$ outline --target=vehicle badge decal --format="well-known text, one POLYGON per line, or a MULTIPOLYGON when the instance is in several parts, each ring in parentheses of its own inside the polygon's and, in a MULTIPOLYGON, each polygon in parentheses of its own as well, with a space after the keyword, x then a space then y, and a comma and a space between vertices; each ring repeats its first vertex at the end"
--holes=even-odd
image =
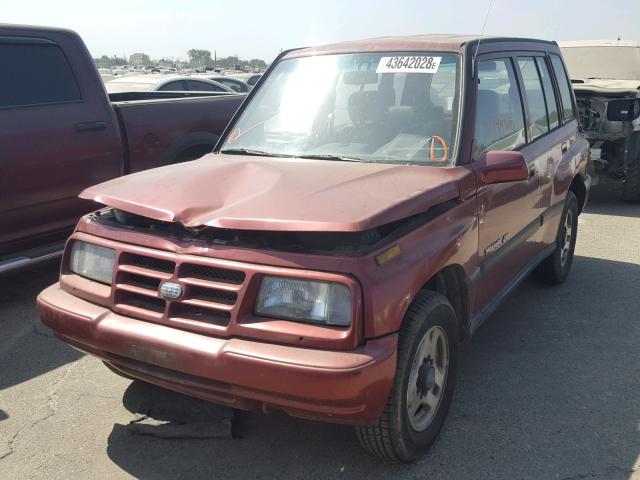
POLYGON ((159 288, 159 292, 161 297, 168 300, 176 300, 180 298, 183 294, 183 290, 182 286, 178 283, 170 282, 163 282, 159 288))

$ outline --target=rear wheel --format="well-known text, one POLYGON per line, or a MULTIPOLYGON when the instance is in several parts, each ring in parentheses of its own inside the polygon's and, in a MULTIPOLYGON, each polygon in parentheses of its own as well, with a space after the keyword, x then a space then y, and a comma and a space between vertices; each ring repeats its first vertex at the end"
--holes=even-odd
POLYGON ((396 374, 391 393, 383 412, 375 425, 357 428, 358 438, 365 449, 386 460, 398 462, 410 462, 425 452, 437 436, 446 418, 453 394, 456 374, 458 346, 458 328, 455 312, 448 299, 439 293, 422 291, 416 297, 406 315, 399 333, 396 374))
POLYGON ((556 239, 556 246, 554 252, 541 263, 533 272, 535 278, 543 283, 552 285, 559 284, 565 281, 568 275, 572 265, 577 235, 578 217, 578 205, 577 200, 573 192, 569 191, 567 195, 556 239))
POLYGON ((630 203, 640 203, 640 153, 637 157, 627 168, 625 179, 623 186, 623 200, 630 203))

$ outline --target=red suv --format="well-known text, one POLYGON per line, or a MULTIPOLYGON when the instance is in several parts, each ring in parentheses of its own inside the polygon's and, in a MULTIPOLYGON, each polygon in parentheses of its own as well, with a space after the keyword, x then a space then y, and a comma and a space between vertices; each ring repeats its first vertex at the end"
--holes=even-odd
POLYGON ((459 348, 530 271, 544 283, 564 282, 571 268, 578 223, 591 183, 587 170, 589 145, 578 133, 575 102, 557 44, 539 40, 450 36, 418 36, 365 40, 284 52, 272 65, 227 128, 214 153, 189 163, 164 167, 110 181, 85 190, 81 196, 107 206, 81 220, 67 244, 59 282, 42 292, 37 301, 42 320, 64 341, 105 361, 117 373, 240 409, 281 409, 294 416, 354 424, 365 448, 389 460, 411 461, 424 451, 440 431, 452 400, 459 348))

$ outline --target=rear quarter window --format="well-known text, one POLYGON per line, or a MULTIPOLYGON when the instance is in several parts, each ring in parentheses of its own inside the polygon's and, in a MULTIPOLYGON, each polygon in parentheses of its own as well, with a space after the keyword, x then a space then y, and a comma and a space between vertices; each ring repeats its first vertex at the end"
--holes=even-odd
POLYGON ((246 87, 242 84, 241 83, 225 79, 215 79, 220 83, 221 83, 237 92, 238 92, 242 93, 247 91, 246 87))
POLYGON ((536 61, 534 57, 520 57, 517 62, 521 75, 529 113, 529 126, 531 139, 533 140, 546 133, 550 130, 547 112, 547 106, 545 102, 545 96, 536 61))
POLYGON ((547 108, 550 127, 552 130, 559 126, 559 121, 557 105, 557 101, 550 74, 547 63, 542 57, 536 57, 536 61, 541 78, 545 95, 545 100, 547 108))
POLYGON ((553 68, 557 81, 562 103, 562 112, 565 123, 576 117, 573 107, 572 97, 569 80, 565 71, 563 63, 561 59, 558 55, 552 54, 550 56, 553 68))
POLYGON ((216 85, 213 85, 206 82, 191 80, 186 80, 187 90, 192 91, 208 91, 221 92, 225 92, 225 90, 216 85))
POLYGON ((2 62, 2 73, 0 77, 0 108, 60 103, 80 101, 82 97, 77 83, 68 62, 61 49, 55 45, 25 44, 0 44, 0 58, 2 62))
POLYGON ((166 84, 157 89, 159 90, 157 91, 182 91, 186 90, 185 85, 184 87, 184 82, 180 80, 181 81, 173 81, 166 84))

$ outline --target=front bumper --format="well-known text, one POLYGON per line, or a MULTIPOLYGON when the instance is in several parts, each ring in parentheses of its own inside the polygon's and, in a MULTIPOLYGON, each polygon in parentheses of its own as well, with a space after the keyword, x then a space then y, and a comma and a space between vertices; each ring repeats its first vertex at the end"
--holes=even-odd
POLYGON ((388 397, 395 373, 397 340, 396 334, 369 341, 362 347, 349 351, 318 350, 253 341, 237 338, 222 339, 123 316, 67 293, 56 284, 42 291, 37 300, 39 314, 43 323, 52 329, 57 337, 76 348, 100 358, 124 375, 159 385, 189 395, 240 409, 258 408, 283 410, 293 416, 364 425, 374 423, 382 411, 388 397))

